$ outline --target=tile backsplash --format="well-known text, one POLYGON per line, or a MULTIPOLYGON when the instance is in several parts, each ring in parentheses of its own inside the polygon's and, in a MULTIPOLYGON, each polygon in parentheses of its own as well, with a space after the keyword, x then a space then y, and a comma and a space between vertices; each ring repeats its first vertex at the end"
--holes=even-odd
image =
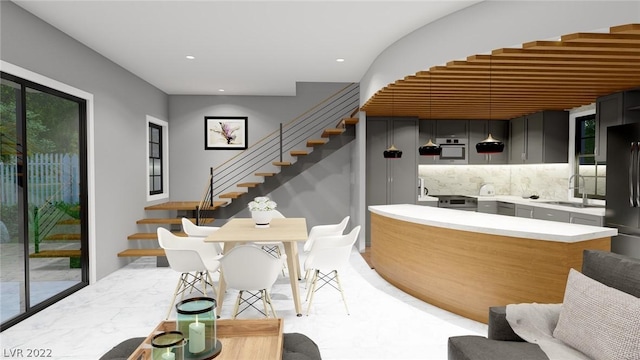
POLYGON ((520 196, 524 194, 536 194, 545 199, 568 199, 568 179, 571 173, 568 164, 536 164, 533 165, 420 165, 418 170, 419 176, 425 179, 425 185, 428 189, 430 195, 456 194, 461 195, 477 195, 481 186, 486 183, 492 183, 495 188, 496 195, 511 195, 520 196))

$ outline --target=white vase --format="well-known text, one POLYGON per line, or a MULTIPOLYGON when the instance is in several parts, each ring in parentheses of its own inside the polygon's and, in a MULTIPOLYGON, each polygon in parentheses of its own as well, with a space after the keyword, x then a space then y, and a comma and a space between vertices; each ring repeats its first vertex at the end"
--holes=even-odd
POLYGON ((272 220, 273 216, 273 215, 272 211, 251 211, 252 218, 254 221, 256 225, 256 227, 269 227, 270 221, 272 220))

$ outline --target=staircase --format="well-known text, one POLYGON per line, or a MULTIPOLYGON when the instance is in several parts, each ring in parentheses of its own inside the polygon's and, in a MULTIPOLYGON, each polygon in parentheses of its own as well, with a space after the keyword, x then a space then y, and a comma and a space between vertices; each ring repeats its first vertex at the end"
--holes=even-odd
POLYGON ((69 258, 70 268, 81 268, 80 260, 81 254, 80 243, 81 239, 80 228, 80 220, 71 216, 61 209, 53 202, 47 201, 44 205, 34 210, 34 244, 33 251, 29 255, 30 258, 69 258))
MULTIPOLYGON (((254 155, 243 152, 239 156, 251 164, 237 165, 235 158, 215 169, 211 169, 211 176, 202 201, 191 201, 169 202, 146 207, 145 210, 150 216, 153 212, 165 214, 164 218, 152 216, 136 221, 139 226, 154 227, 163 226, 180 236, 186 236, 181 231, 181 217, 187 217, 197 224, 204 225, 216 219, 228 219, 244 209, 253 198, 271 192, 312 166, 355 139, 355 126, 359 120, 353 116, 358 112, 359 90, 357 83, 351 85, 312 109, 302 117, 297 119, 286 125, 284 132, 282 124, 279 133, 279 154, 273 154, 273 142, 278 142, 278 136, 268 136, 246 151, 253 150, 254 155), (300 123, 307 127, 316 127, 323 124, 331 124, 312 132, 320 135, 303 138, 295 142, 287 141, 290 137, 301 137, 300 123), (291 134, 283 142, 283 133, 291 134), (321 121, 314 120, 319 116, 327 118, 321 121), (235 166, 228 166, 232 160, 235 166), (172 215, 166 218, 167 212, 172 215), (288 155, 285 159, 284 152, 288 155)), ((131 240, 129 248, 119 252, 117 257, 164 256, 164 252, 157 243, 157 234, 153 232, 138 232, 127 237, 131 240)))

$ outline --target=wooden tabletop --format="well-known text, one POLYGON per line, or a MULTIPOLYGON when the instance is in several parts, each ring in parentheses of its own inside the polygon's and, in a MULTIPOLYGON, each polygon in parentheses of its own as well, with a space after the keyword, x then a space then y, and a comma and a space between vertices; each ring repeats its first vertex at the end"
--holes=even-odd
POLYGON ((241 242, 280 241, 285 242, 304 241, 308 238, 306 218, 278 218, 272 219, 269 228, 256 228, 254 220, 250 218, 236 218, 230 220, 219 229, 206 237, 204 241, 213 242, 241 242))
MULTIPOLYGON (((283 319, 276 319, 216 320, 216 334, 223 347, 216 360, 254 359, 259 360, 281 360, 283 348, 283 319)), ((156 328, 134 352, 128 359, 133 360, 151 360, 151 338, 161 332, 176 330, 175 321, 163 321, 156 328)))

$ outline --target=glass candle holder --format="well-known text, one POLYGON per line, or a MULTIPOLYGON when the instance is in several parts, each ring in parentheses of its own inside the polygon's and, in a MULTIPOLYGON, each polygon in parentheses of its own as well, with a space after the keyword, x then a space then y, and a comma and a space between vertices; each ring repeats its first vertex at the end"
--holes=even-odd
POLYGON ((176 329, 184 334, 186 342, 184 349, 184 359, 195 360, 211 359, 215 357, 220 353, 222 346, 216 335, 216 308, 217 304, 215 299, 207 297, 197 297, 184 300, 180 302, 176 305, 177 315, 176 329))
POLYGON ((185 343, 183 334, 178 331, 171 331, 169 332, 163 332, 154 336, 151 341, 152 349, 152 360, 184 360, 184 345, 185 343))

